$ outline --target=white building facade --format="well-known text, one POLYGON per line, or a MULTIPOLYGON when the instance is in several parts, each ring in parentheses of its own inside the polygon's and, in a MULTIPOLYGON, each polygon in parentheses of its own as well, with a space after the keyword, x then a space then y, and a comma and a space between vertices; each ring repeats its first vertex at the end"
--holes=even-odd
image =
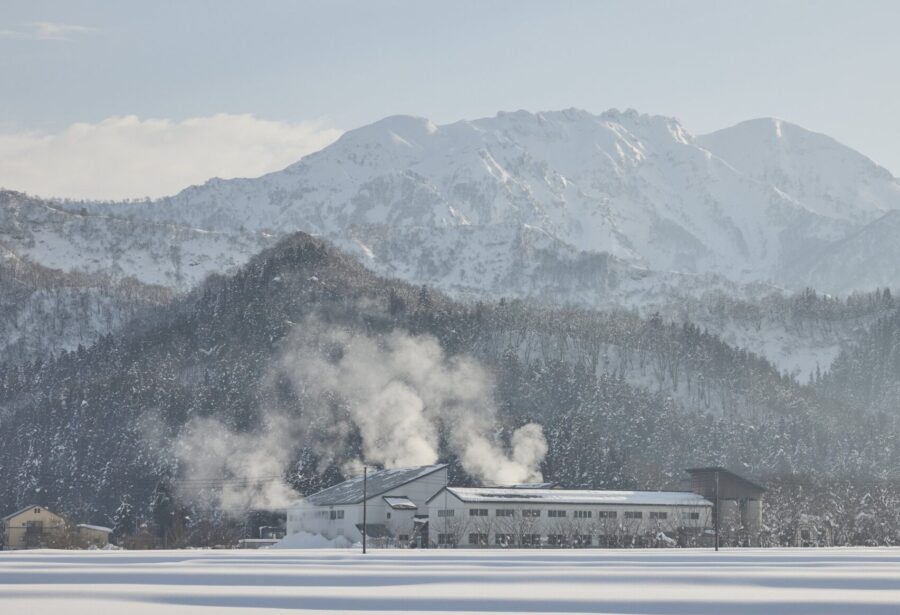
POLYGON ((287 536, 301 532, 319 535, 329 539, 343 537, 355 543, 362 541, 363 505, 365 500, 367 537, 371 546, 397 546, 481 548, 487 547, 508 548, 654 546, 695 544, 712 530, 714 503, 696 493, 676 491, 615 491, 558 489, 546 484, 503 487, 448 487, 447 465, 428 466, 375 471, 368 474, 364 496, 362 475, 306 497, 289 507, 287 517, 287 536))
POLYGON ((428 501, 431 540, 434 546, 475 548, 480 547, 571 547, 668 546, 691 543, 711 527, 713 503, 692 492, 611 491, 529 488, 479 488, 445 487, 428 501))
POLYGON ((369 473, 365 482, 365 495, 362 475, 306 497, 289 507, 287 513, 287 536, 301 532, 320 535, 331 540, 342 536, 354 543, 362 540, 363 516, 363 504, 365 500, 367 537, 374 541, 373 545, 398 546, 428 546, 427 531, 427 500, 448 484, 447 464, 380 470, 369 473))

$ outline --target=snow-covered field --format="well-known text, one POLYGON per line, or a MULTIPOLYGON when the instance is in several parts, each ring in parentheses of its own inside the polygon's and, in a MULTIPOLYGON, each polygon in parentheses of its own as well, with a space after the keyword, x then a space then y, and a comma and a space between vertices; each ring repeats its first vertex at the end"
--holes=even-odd
POLYGON ((32 614, 99 615, 106 613, 259 613, 286 610, 331 613, 550 613, 699 614, 883 615, 900 613, 900 549, 824 549, 816 550, 727 550, 717 553, 690 550, 400 551, 371 551, 365 557, 355 550, 327 550, 100 552, 26 551, 0 553, 0 613, 32 614))

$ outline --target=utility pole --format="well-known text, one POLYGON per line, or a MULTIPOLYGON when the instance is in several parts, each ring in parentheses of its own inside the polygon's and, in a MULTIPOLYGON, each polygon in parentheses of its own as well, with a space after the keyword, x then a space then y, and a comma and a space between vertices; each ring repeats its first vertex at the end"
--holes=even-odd
POLYGON ((366 554, 367 523, 367 466, 364 465, 363 488, 363 507, 362 538, 362 553, 366 554))
POLYGON ((720 514, 719 507, 719 472, 717 468, 715 472, 715 492, 714 515, 715 546, 715 551, 719 551, 719 518, 720 514))

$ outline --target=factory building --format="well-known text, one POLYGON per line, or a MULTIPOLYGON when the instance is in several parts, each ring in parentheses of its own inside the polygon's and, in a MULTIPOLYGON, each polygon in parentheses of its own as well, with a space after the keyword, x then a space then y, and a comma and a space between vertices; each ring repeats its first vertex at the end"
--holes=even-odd
POLYGON ((709 526, 713 504, 702 496, 688 492, 666 491, 617 491, 522 488, 518 487, 494 488, 445 487, 428 501, 431 540, 439 547, 571 547, 664 546, 689 543, 692 538, 699 538, 704 528, 709 526))
POLYGON ((718 522, 721 545, 732 546, 759 546, 760 531, 762 527, 762 501, 765 488, 749 479, 738 475, 722 467, 705 467, 686 470, 690 477, 690 487, 692 492, 699 494, 714 503, 713 527, 718 522))
POLYGON ((364 484, 363 476, 358 476, 304 498, 289 507, 287 514, 287 536, 301 532, 320 535, 331 540, 342 536, 353 543, 362 541, 363 515, 363 502, 366 501, 366 522, 367 538, 372 540, 372 545, 428 547, 427 530, 427 500, 448 483, 447 464, 418 467, 379 470, 368 473, 364 484))
POLYGON ((304 532, 334 539, 342 536, 355 543, 362 540, 363 504, 365 500, 367 537, 371 546, 397 546, 481 548, 595 547, 711 545, 716 515, 728 541, 721 544, 753 544, 761 525, 761 500, 763 488, 722 468, 697 468, 689 471, 693 485, 691 491, 624 491, 564 489, 548 483, 485 487, 449 487, 446 464, 369 472, 365 485, 361 475, 302 499, 288 509, 287 535, 304 532))

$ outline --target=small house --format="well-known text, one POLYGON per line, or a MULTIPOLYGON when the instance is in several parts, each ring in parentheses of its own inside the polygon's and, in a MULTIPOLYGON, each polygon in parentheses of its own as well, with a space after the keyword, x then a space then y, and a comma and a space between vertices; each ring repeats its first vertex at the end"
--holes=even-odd
POLYGON ((2 534, 2 544, 5 549, 39 548, 43 546, 52 535, 65 531, 66 523, 65 519, 41 506, 30 505, 4 517, 0 521, 0 534, 2 534))
POLYGON ((113 531, 112 529, 104 526, 85 524, 78 524, 75 529, 78 539, 78 543, 83 546, 87 547, 91 546, 101 548, 109 545, 109 537, 113 531))

